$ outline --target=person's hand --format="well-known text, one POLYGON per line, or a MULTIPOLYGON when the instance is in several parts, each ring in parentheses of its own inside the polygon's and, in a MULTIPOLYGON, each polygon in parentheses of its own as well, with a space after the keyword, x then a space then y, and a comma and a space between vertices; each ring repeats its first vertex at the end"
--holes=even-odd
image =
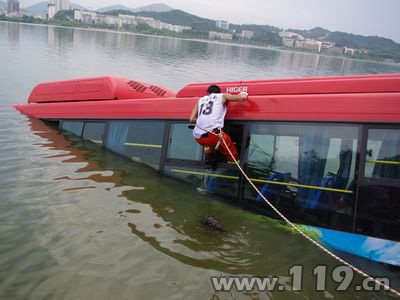
POLYGON ((241 101, 243 101, 248 97, 248 93, 246 92, 240 92, 239 95, 243 96, 243 100, 241 101))

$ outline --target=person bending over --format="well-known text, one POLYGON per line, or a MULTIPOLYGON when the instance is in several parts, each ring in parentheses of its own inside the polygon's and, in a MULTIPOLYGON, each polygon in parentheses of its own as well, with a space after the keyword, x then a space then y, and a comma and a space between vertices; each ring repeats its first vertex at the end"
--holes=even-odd
POLYGON ((232 157, 229 153, 224 144, 217 135, 208 132, 212 132, 217 134, 221 133, 229 149, 232 153, 236 160, 238 160, 238 156, 236 148, 229 135, 225 133, 222 129, 224 126, 224 120, 227 109, 227 105, 229 101, 244 101, 248 95, 245 91, 237 95, 223 94, 217 85, 210 85, 207 90, 207 95, 199 99, 193 109, 190 118, 190 123, 196 123, 195 127, 193 131, 193 136, 200 145, 204 146, 204 150, 206 163, 206 167, 210 167, 215 156, 215 151, 217 150, 225 156, 228 162, 232 162, 234 161, 232 157))

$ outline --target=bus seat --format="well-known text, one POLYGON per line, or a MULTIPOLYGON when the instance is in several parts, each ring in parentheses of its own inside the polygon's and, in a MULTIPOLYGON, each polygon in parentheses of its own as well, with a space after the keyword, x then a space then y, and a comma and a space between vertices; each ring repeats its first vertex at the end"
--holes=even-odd
MULTIPOLYGON (((283 186, 269 183, 265 183, 261 189, 260 191, 270 202, 270 200, 274 200, 276 192, 282 191, 281 190, 285 187, 283 186)), ((278 181, 283 182, 285 177, 283 173, 273 172, 267 180, 272 181, 278 181)), ((257 194, 256 201, 263 201, 262 196, 258 195, 257 194)))
MULTIPOLYGON (((308 206, 308 208, 315 209, 320 200, 321 196, 323 195, 325 191, 323 190, 316 190, 313 197, 312 197, 310 202, 308 206)), ((326 178, 322 178, 321 183, 321 187, 332 187, 333 183, 335 182, 335 178, 333 177, 328 177, 326 178)))

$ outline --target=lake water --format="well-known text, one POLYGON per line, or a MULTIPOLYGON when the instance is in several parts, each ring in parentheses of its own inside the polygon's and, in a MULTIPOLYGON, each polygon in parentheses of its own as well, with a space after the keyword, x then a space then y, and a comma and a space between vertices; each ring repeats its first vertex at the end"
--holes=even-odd
MULTIPOLYGON (((267 218, 251 213, 211 196, 202 195, 179 181, 161 176, 154 170, 73 138, 58 134, 57 129, 20 114, 9 105, 16 103, 25 103, 32 88, 39 82, 111 74, 168 87, 176 91, 191 82, 245 80, 333 75, 400 73, 400 66, 302 53, 118 33, 0 22, 0 299, 368 299, 393 299, 389 294, 382 292, 354 292, 354 285, 362 280, 357 275, 350 291, 340 292, 335 290, 338 285, 328 276, 327 292, 315 292, 316 280, 311 270, 318 265, 327 265, 329 271, 339 264, 301 237, 279 228, 267 218), (210 276, 278 276, 281 283, 286 285, 284 291, 218 292, 212 288, 210 276), (299 292, 290 291, 289 267, 300 264, 304 266, 303 289, 299 292), (218 235, 198 225, 205 215, 215 215, 228 232, 218 235)), ((375 276, 389 276, 398 289, 399 272, 365 260, 344 255, 353 263, 375 276)))

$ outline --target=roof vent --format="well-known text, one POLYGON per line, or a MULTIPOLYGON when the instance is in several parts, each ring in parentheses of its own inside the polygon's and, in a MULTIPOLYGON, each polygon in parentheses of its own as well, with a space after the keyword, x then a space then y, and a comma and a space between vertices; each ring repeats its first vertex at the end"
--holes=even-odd
POLYGON ((146 91, 147 87, 139 82, 135 81, 128 81, 127 84, 133 89, 137 91, 142 93, 146 91))
POLYGON ((164 96, 166 94, 166 90, 163 89, 157 86, 153 85, 152 84, 149 88, 151 91, 159 96, 164 96))

